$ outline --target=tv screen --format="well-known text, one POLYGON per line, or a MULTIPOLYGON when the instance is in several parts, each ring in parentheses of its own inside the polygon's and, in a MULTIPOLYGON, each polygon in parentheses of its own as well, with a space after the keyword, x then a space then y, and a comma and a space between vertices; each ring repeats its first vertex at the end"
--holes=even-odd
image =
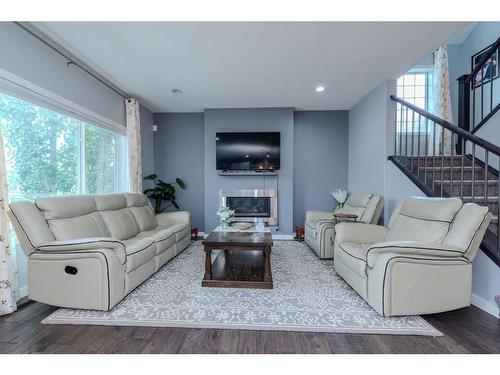
POLYGON ((280 169, 280 132, 232 132, 230 133, 216 133, 216 158, 217 170, 227 171, 234 170, 271 171, 280 169))

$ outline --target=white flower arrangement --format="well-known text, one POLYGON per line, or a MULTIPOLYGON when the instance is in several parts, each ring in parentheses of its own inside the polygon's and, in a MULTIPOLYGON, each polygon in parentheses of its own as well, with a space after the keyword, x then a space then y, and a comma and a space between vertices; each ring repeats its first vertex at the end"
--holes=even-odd
POLYGON ((229 207, 221 206, 217 212, 218 218, 219 216, 220 221, 226 224, 230 224, 228 223, 230 222, 232 217, 234 217, 235 211, 229 208, 229 207))
POLYGON ((330 194, 332 197, 334 199, 339 203, 342 208, 344 204, 347 199, 347 191, 341 189, 337 189, 335 190, 330 192, 330 194))

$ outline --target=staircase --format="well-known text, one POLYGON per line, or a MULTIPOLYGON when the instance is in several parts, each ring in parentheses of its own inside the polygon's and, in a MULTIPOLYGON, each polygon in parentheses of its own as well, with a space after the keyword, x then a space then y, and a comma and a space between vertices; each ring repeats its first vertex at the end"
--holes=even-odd
POLYGON ((500 182, 498 170, 500 163, 500 147, 493 144, 422 109, 396 96, 391 96, 391 100, 396 103, 396 126, 394 138, 394 154, 388 158, 412 181, 428 196, 437 197, 459 197, 465 202, 473 202, 488 207, 493 217, 481 246, 482 251, 500 267, 500 224, 498 218, 500 202, 499 188, 500 182))
POLYGON ((494 81, 488 75, 486 67, 492 57, 500 54, 500 36, 471 72, 458 78, 458 127, 396 96, 391 96, 391 100, 396 103, 396 124, 394 138, 394 154, 388 158, 429 197, 459 197, 465 202, 473 202, 488 207, 493 217, 481 245, 482 251, 500 267, 500 225, 499 218, 500 196, 499 191, 500 147, 474 134, 477 130, 490 121, 500 109, 500 96, 496 95, 494 81))

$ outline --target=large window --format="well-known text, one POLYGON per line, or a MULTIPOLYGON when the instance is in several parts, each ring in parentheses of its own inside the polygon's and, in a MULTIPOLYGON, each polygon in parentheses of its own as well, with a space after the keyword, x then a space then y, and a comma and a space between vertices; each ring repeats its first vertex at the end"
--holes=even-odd
MULTIPOLYGON (((397 79, 397 96, 414 105, 432 113, 432 73, 431 69, 423 68, 419 68, 409 72, 397 79)), ((415 118, 411 117, 411 111, 410 111, 407 119, 407 112, 400 106, 398 106, 397 117, 396 121, 397 131, 418 133, 416 132, 425 132, 424 124, 419 123, 419 117, 417 114, 415 118)))
MULTIPOLYGON (((0 92, 0 126, 4 139, 9 198, 10 202, 27 199, 32 200, 40 196, 85 193, 106 193, 126 190, 126 156, 125 137, 117 133, 85 122, 63 114, 0 92)), ((27 293, 27 262, 13 231, 11 230, 11 243, 16 257, 21 298, 27 293)))
POLYGON ((0 124, 5 143, 7 175, 11 202, 22 199, 34 199, 39 196, 84 193, 106 193, 125 190, 125 169, 122 164, 124 149, 124 137, 117 133, 85 122, 5 94, 0 93, 0 124))

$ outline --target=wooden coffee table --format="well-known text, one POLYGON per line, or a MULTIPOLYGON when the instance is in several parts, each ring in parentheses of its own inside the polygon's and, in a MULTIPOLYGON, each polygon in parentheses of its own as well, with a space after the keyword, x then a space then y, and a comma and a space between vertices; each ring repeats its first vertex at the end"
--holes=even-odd
POLYGON ((272 289, 273 285, 271 269, 271 251, 273 243, 271 233, 256 233, 215 231, 210 234, 202 243, 204 247, 205 255, 205 271, 202 283, 202 287, 250 288, 272 289), (217 257, 212 264, 211 257, 213 250, 221 250, 217 257))

